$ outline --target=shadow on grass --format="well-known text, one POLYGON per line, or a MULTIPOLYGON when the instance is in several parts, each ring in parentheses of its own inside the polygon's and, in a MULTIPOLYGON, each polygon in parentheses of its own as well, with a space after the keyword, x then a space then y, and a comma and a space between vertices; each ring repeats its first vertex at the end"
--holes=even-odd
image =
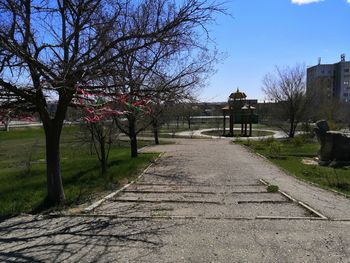
MULTIPOLYGON (((75 186, 77 187, 77 192, 80 194, 74 195, 74 198, 67 198, 64 204, 60 206, 50 203, 46 198, 30 211, 31 214, 48 213, 54 211, 60 210, 65 207, 79 204, 84 201, 87 196, 84 196, 88 193, 96 191, 99 189, 108 188, 112 183, 114 188, 120 183, 118 181, 113 183, 116 176, 110 176, 107 171, 107 175, 102 175, 101 170, 99 164, 92 167, 81 171, 63 179, 64 185, 75 186)), ((126 160, 114 160, 108 163, 108 167, 109 169, 115 166, 119 166, 129 162, 126 160)), ((68 189, 66 186, 66 192, 68 189)))
POLYGON ((117 166, 123 164, 123 163, 127 163, 129 161, 121 160, 114 160, 109 162, 107 167, 110 168, 113 166, 117 166))

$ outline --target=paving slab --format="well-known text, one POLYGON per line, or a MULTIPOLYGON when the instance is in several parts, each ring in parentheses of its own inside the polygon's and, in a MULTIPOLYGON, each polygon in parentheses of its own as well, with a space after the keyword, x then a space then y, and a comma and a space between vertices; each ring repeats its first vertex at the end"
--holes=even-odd
MULTIPOLYGON (((278 185, 280 189, 300 201, 304 202, 331 219, 350 219, 350 199, 332 192, 299 180, 294 177, 287 174, 267 160, 255 154, 244 146, 233 144, 224 140, 178 140, 176 145, 164 145, 157 147, 157 150, 168 153, 163 158, 171 158, 178 159, 180 155, 185 161, 184 166, 180 160, 178 166, 181 174, 189 174, 190 176, 185 180, 210 184, 232 185, 243 184, 256 184, 259 179, 263 179, 272 184, 278 185)), ((179 177, 171 179, 167 178, 158 178, 158 182, 164 180, 167 182, 174 181, 179 181, 179 177)), ((155 148, 149 147, 146 151, 155 151, 155 148)), ((154 175, 149 178, 153 181, 154 175)), ((143 180, 148 180, 145 176, 143 180)))
POLYGON ((150 262, 158 263, 171 262, 289 262, 293 263, 314 262, 349 262, 350 250, 350 222, 319 221, 303 220, 276 221, 266 220, 203 220, 115 219, 107 217, 99 217, 95 218, 83 217, 36 218, 25 216, 10 220, 1 224, 0 231, 0 261, 7 262, 150 262))
POLYGON ((139 181, 122 192, 107 200, 90 213, 49 217, 25 215, 9 219, 0 223, 0 261, 11 262, 200 262, 350 262, 350 203, 347 198, 302 182, 285 173, 266 160, 257 156, 245 148, 225 140, 176 140, 176 144, 147 147, 144 151, 164 152, 161 158, 147 170, 139 181), (267 193, 266 187, 259 178, 278 185, 280 189, 290 195, 295 202, 280 193, 267 193), (300 205, 299 200, 328 218, 326 220, 304 206, 300 205))

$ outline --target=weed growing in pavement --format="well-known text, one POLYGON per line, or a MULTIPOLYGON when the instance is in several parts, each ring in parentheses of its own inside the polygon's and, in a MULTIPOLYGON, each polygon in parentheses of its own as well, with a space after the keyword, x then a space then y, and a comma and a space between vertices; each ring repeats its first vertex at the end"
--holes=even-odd
POLYGON ((267 188, 267 192, 271 193, 275 193, 278 192, 279 188, 277 185, 268 185, 267 188))

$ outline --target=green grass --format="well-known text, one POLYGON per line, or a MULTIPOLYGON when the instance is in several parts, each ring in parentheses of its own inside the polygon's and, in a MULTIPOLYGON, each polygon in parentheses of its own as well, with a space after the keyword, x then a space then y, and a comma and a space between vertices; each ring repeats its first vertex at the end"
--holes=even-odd
POLYGON ((332 189, 343 193, 350 196, 350 167, 337 168, 323 167, 316 165, 307 165, 302 163, 302 159, 315 158, 320 147, 315 139, 310 140, 310 139, 305 140, 301 137, 297 137, 293 139, 282 141, 276 141, 272 139, 257 141, 242 141, 237 143, 246 145, 258 153, 266 157, 272 162, 286 171, 290 174, 300 179, 314 183, 325 189, 332 189))
MULTIPOLYGON (((44 131, 40 128, 16 130, 9 132, 0 132, 0 216, 2 217, 17 214, 23 212, 29 213, 39 207, 46 195, 46 183, 45 142, 44 131)), ((96 156, 90 154, 89 147, 81 143, 77 136, 78 127, 65 127, 62 133, 61 144, 61 169, 66 199, 66 207, 72 206, 92 200, 100 195, 117 188, 135 178, 140 170, 144 169, 159 154, 140 154, 138 158, 130 158, 129 142, 121 141, 118 146, 113 146, 110 153, 108 174, 103 177, 100 173, 99 163, 96 156)), ((152 142, 139 141, 139 148, 152 142)))

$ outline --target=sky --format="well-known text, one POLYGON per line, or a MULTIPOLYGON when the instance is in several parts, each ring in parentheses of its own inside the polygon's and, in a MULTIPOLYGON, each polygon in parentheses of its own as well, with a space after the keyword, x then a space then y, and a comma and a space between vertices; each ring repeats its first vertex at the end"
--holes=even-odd
POLYGON ((266 99, 262 89, 262 79, 266 74, 274 71, 276 66, 282 67, 302 64, 306 67, 316 65, 320 56, 323 64, 339 62, 341 53, 347 54, 346 61, 350 60, 350 0, 230 0, 224 5, 231 16, 225 15, 218 15, 215 25, 210 26, 211 37, 215 40, 218 50, 224 54, 224 58, 216 66, 216 74, 209 79, 207 87, 203 88, 199 96, 199 100, 213 102, 226 101, 229 95, 238 88, 246 93, 249 98, 262 100, 266 99))

